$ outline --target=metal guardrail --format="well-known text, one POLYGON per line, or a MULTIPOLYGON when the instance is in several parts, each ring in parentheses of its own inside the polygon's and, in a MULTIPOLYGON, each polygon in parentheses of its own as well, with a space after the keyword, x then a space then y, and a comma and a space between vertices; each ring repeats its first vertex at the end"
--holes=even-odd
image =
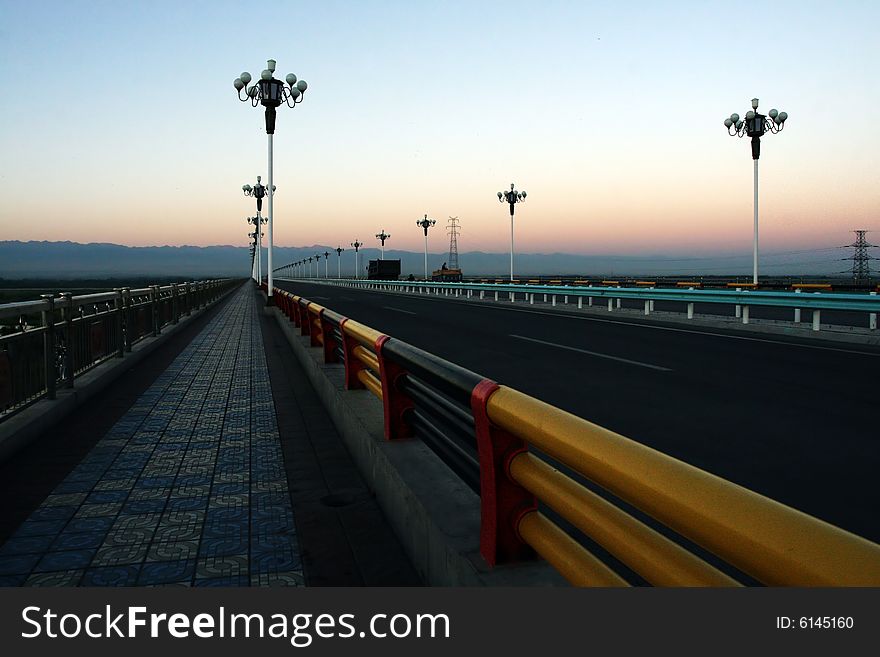
POLYGON ((54 400, 58 387, 72 388, 77 377, 110 358, 121 357, 143 338, 158 335, 166 325, 178 323, 180 317, 216 301, 235 281, 224 279, 184 283, 135 289, 120 288, 113 291, 77 296, 64 292, 57 295, 41 295, 41 300, 0 304, 0 319, 14 317, 18 323, 5 334, 0 335, 0 421, 42 397, 54 400))
POLYGON ((694 318, 695 304, 733 305, 736 310, 735 315, 746 324, 750 322, 750 306, 789 308, 794 311, 794 321, 800 322, 801 309, 812 311, 812 327, 816 332, 821 329, 821 310, 865 313, 867 327, 873 330, 877 329, 877 315, 880 311, 880 297, 874 292, 863 294, 808 291, 815 288, 802 286, 794 292, 753 290, 740 283, 741 289, 730 290, 691 288, 620 287, 612 285, 552 285, 496 283, 453 283, 414 281, 380 281, 341 279, 304 279, 303 282, 427 295, 441 295, 485 299, 488 294, 498 301, 505 297, 510 301, 534 304, 536 295, 555 306, 558 300, 565 304, 569 303, 569 298, 577 300, 577 307, 592 306, 596 300, 606 301, 609 312, 619 307, 622 299, 638 300, 644 303, 644 314, 651 314, 655 301, 682 303, 689 319, 694 318))
POLYGON ((384 404, 384 435, 389 441, 417 435, 481 497, 480 553, 490 566, 532 558, 538 553, 576 586, 628 586, 628 580, 540 510, 539 505, 551 510, 649 584, 664 586, 739 586, 743 574, 765 584, 777 586, 880 586, 880 546, 850 533, 495 382, 277 287, 274 293, 278 307, 324 354, 325 361, 345 366, 345 389, 366 388, 384 404), (548 456, 603 490, 608 498, 550 465, 541 455, 548 456), (718 562, 703 558, 691 544, 714 554, 718 562), (628 511, 630 506, 652 519, 650 523, 628 511))

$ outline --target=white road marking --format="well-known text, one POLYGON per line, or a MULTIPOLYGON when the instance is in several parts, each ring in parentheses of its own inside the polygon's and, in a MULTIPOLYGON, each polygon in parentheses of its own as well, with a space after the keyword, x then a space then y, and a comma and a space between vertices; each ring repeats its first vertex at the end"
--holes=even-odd
POLYGON ((514 334, 510 334, 510 337, 576 352, 596 357, 607 359, 660 371, 668 372, 673 371, 669 368, 623 358, 570 346, 514 334))
POLYGON ((394 311, 412 315, 417 315, 418 313, 387 306, 383 306, 383 308, 394 311))

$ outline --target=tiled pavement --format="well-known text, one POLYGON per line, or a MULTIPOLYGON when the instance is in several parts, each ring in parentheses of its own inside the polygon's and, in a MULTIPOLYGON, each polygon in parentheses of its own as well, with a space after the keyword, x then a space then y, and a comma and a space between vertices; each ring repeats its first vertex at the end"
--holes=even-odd
POLYGON ((0 549, 0 586, 68 585, 101 586, 168 585, 229 586, 303 585, 299 549, 281 451, 253 289, 245 285, 45 500, 0 549))

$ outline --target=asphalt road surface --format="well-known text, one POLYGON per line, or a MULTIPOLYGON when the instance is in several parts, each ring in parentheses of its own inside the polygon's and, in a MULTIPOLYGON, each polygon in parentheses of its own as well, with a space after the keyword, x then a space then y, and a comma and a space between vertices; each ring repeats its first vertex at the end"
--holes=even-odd
POLYGON ((523 305, 490 304, 442 297, 423 297, 281 281, 276 284, 372 327, 673 456, 870 539, 880 542, 880 488, 875 484, 880 466, 877 389, 880 348, 709 328, 692 327, 622 316, 597 317, 523 305))

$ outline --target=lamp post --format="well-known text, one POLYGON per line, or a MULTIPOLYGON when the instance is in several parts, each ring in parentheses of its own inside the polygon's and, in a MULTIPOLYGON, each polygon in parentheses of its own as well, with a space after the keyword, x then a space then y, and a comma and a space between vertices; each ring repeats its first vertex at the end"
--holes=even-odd
POLYGON ((329 279, 328 268, 329 257, 330 253, 326 250, 323 255, 324 255, 325 263, 325 279, 329 279))
POLYGON ((344 250, 344 249, 338 246, 335 250, 337 253, 338 274, 337 278, 341 280, 341 254, 344 250))
POLYGON ((359 277, 359 248, 364 245, 357 240, 350 245, 355 248, 355 275, 356 281, 359 277))
POLYGON ((247 224, 254 225, 256 229, 260 231, 260 237, 256 249, 256 259, 258 276, 261 277, 262 268, 261 255, 261 249, 262 225, 266 223, 267 219, 261 216, 260 212, 262 201, 262 197, 265 192, 265 187, 260 184, 260 178, 258 175, 257 180, 257 184, 254 188, 249 185, 243 185, 242 190, 246 196, 256 196, 258 208, 257 215, 253 217, 246 217, 247 224), (260 195, 257 196, 258 189, 260 195))
POLYGON ((384 245, 386 240, 392 236, 385 233, 383 228, 380 233, 375 235, 376 238, 380 240, 381 246, 381 259, 384 260, 384 245))
POLYGON ((256 281, 257 274, 256 270, 255 251, 255 245, 251 244, 249 251, 252 263, 252 271, 251 275, 253 280, 256 281))
POLYGON ((509 191, 499 192, 497 194, 499 202, 505 202, 509 204, 511 225, 510 250, 510 281, 514 281, 514 217, 515 205, 526 200, 527 193, 525 191, 519 192, 516 190, 512 182, 509 191))
POLYGON ((284 103, 293 108, 302 101, 308 85, 304 80, 298 80, 292 72, 285 77, 286 83, 273 77, 276 65, 275 60, 269 59, 267 63, 267 68, 262 71, 260 81, 248 87, 252 77, 248 72, 243 72, 233 83, 239 98, 243 102, 250 100, 254 107, 261 103, 265 108, 265 122, 268 139, 268 235, 269 239, 268 258, 268 284, 267 305, 273 305, 272 259, 273 255, 273 138, 275 130, 276 108, 284 103), (242 90, 246 90, 243 98, 242 90))
POLYGON ((260 237, 262 236, 262 232, 258 228, 253 232, 247 235, 253 240, 252 245, 252 249, 256 252, 255 265, 256 281, 259 286, 261 283, 261 275, 259 255, 260 255, 259 250, 260 237))
POLYGON ((312 277, 312 266, 311 264, 314 258, 315 257, 311 256, 308 259, 308 277, 312 277))
POLYGON ((416 225, 423 228, 425 241, 424 270, 425 268, 425 280, 428 281, 428 229, 435 225, 436 221, 427 217, 426 213, 423 219, 416 221, 416 225))
POLYGON ((747 136, 751 138, 751 147, 754 166, 754 180, 753 184, 754 194, 753 208, 754 212, 753 265, 753 283, 758 284, 758 161, 760 154, 760 138, 768 131, 774 134, 781 131, 788 116, 786 112, 779 112, 775 109, 771 109, 766 117, 757 112, 759 101, 756 97, 751 102, 752 109, 747 112, 743 121, 736 112, 725 119, 724 124, 728 131, 729 135, 739 137, 747 136))

